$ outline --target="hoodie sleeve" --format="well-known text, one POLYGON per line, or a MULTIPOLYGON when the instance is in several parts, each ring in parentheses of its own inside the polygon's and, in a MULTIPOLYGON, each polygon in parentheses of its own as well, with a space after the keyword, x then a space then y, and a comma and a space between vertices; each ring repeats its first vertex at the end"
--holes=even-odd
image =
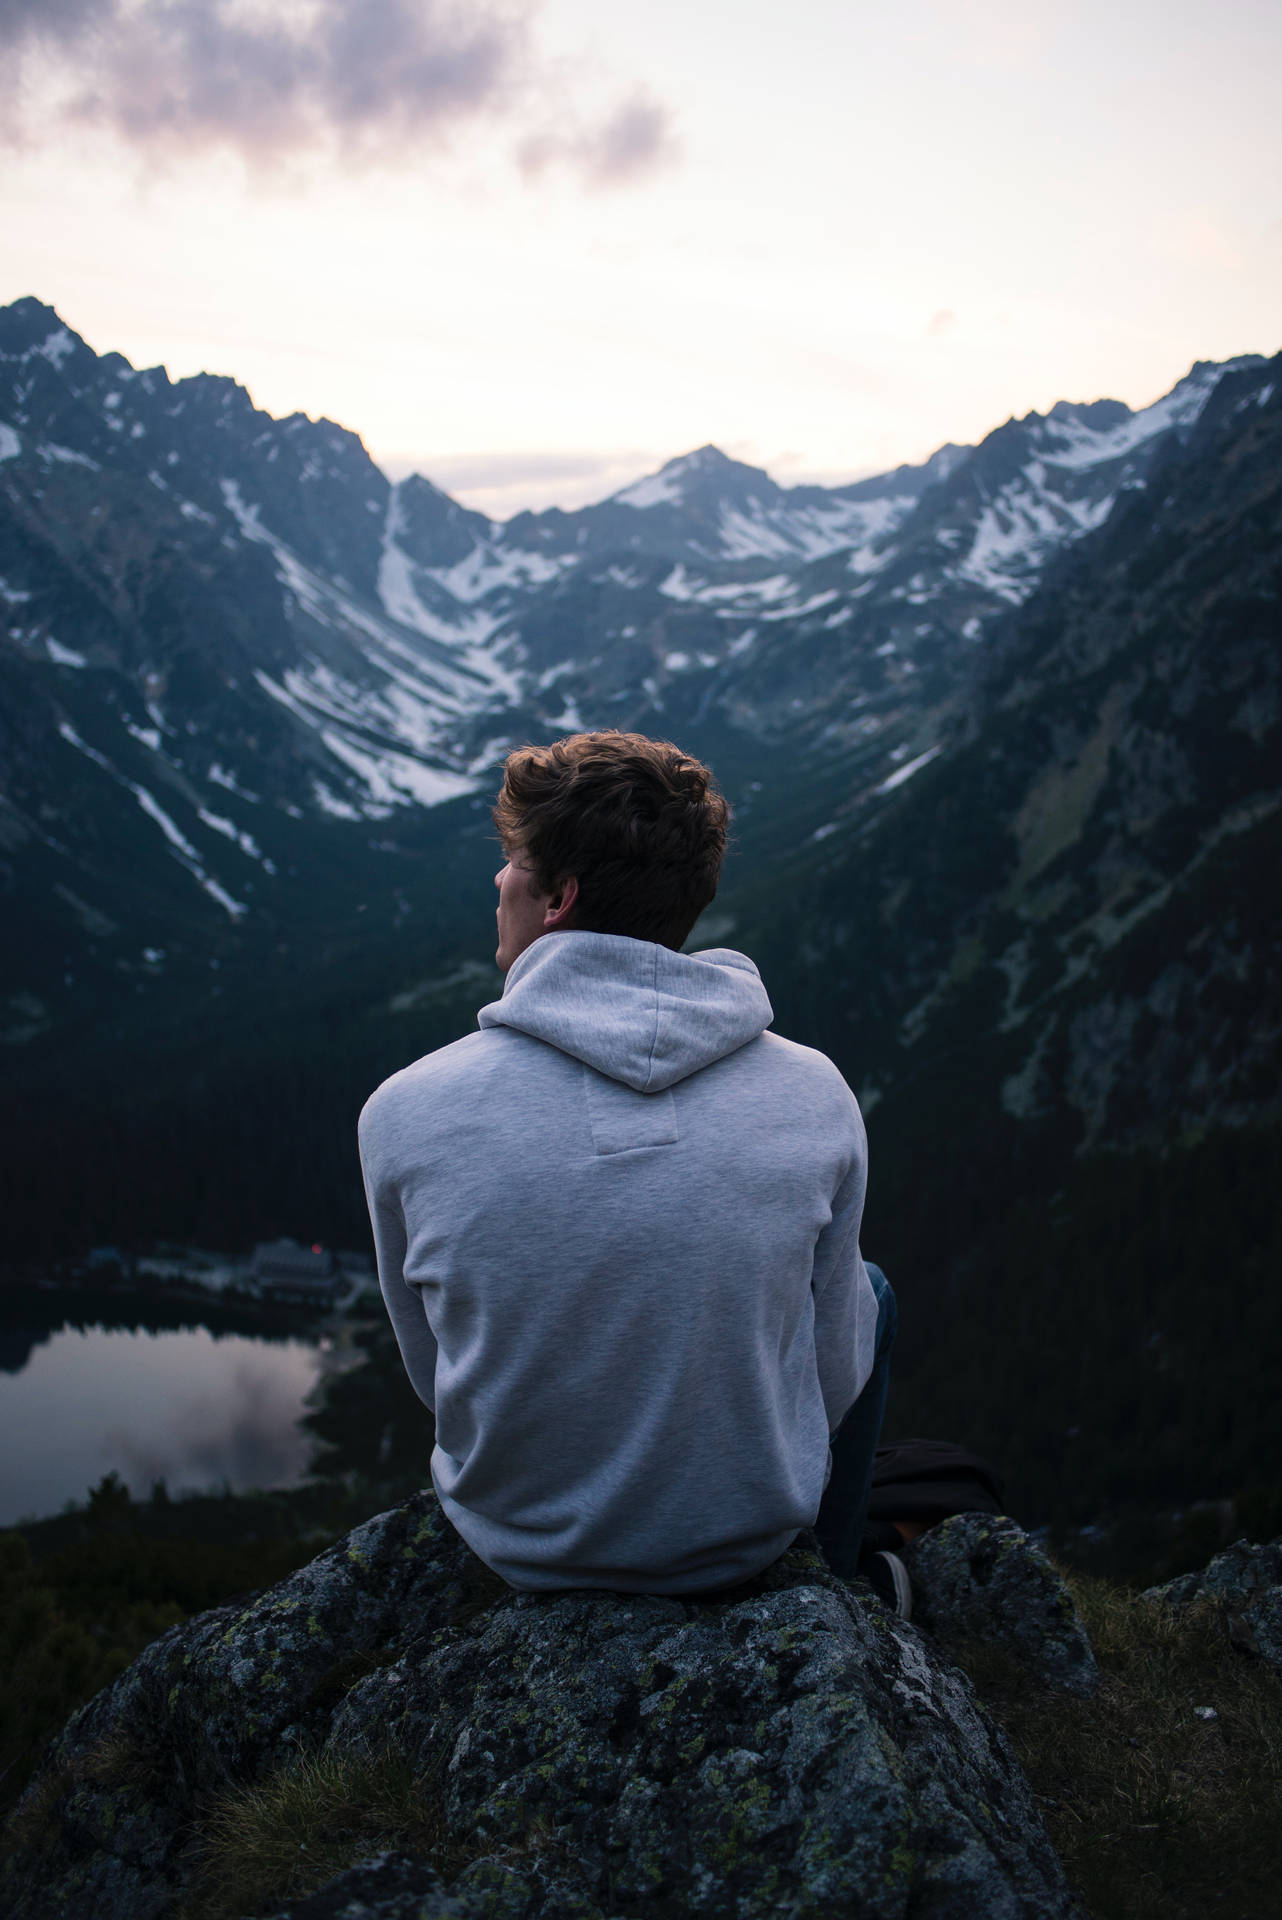
POLYGON ((421 1401, 434 1413, 437 1343, 428 1322, 420 1293, 405 1282, 404 1271, 407 1243, 405 1219, 396 1182, 380 1170, 383 1157, 379 1150, 379 1121, 371 1099, 360 1116, 359 1139, 362 1170, 375 1247, 380 1286, 409 1380, 421 1401))
POLYGON ((832 1216, 816 1244, 812 1283, 815 1305, 815 1343, 819 1380, 829 1431, 834 1432, 862 1390, 872 1370, 876 1334, 877 1304, 860 1251, 859 1234, 867 1182, 866 1134, 856 1106, 855 1116, 858 1138, 852 1163, 833 1200, 832 1216))

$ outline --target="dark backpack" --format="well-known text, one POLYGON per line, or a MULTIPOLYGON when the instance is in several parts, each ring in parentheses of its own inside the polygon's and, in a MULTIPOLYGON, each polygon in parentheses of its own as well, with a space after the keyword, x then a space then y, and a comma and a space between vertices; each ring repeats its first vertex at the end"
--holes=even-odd
POLYGON ((913 1438, 876 1449, 865 1539, 874 1528, 880 1532, 887 1522, 911 1520, 930 1525, 961 1512, 983 1512, 999 1516, 1004 1512, 1002 1479, 988 1461, 955 1443, 913 1438))

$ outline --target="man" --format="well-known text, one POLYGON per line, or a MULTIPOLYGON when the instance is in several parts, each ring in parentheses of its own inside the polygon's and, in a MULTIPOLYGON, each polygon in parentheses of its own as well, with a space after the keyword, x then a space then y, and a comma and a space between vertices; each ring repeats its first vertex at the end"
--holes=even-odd
POLYGON ((756 1575, 815 1521, 837 1571, 855 1573, 893 1333, 894 1297, 858 1250, 866 1173, 865 1133, 855 1098, 826 1057, 769 1033, 772 1009, 752 961, 727 949, 687 955, 680 950, 717 888, 729 813, 706 768, 671 744, 605 731, 511 753, 493 817, 508 861, 498 875, 497 963, 507 976, 501 1000, 480 1010, 479 1030, 392 1076, 361 1114, 361 1153, 384 1296, 411 1382, 437 1421, 431 1474, 446 1514, 476 1553, 513 1586, 696 1593, 756 1575))

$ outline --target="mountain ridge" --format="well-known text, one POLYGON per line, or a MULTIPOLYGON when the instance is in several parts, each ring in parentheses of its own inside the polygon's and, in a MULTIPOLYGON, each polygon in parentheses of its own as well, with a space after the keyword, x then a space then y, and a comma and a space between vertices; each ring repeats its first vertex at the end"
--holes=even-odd
MULTIPOLYGON (((997 428, 974 448, 943 447, 925 463, 832 489, 787 488, 710 446, 673 458, 655 475, 590 508, 488 521, 417 474, 392 485, 347 428, 297 414, 276 422, 227 376, 169 377, 93 351, 48 307, 30 298, 0 311, 0 584, 9 617, 0 652, 10 714, 0 812, 14 901, 40 929, 44 954, 12 957, 0 987, 56 1024, 57 981, 115 952, 108 968, 143 974, 258 926, 264 939, 303 913, 298 892, 325 845, 327 870, 352 872, 426 809, 474 803, 512 741, 593 723, 723 735, 727 772, 750 808, 753 756, 802 751, 870 793, 893 791, 943 752, 993 626, 1027 598, 1054 557, 1109 520, 1167 442, 1190 434, 1227 378, 1264 384, 1259 357, 1195 368, 1162 400, 1137 415, 1120 402, 1066 403, 997 428)), ((365 911, 355 886, 336 910, 365 911)))

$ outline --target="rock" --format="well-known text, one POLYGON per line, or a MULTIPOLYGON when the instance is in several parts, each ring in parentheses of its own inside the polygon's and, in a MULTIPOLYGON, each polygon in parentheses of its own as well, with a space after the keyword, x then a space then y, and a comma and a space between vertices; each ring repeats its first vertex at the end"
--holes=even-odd
POLYGON ((324 1736, 334 1709, 354 1677, 387 1652, 408 1621, 443 1618, 465 1603, 474 1561, 445 1521, 433 1495, 425 1494, 357 1529, 307 1566, 245 1607, 226 1606, 185 1621, 151 1644, 124 1674, 70 1719, 12 1818, 32 1857, 24 1874, 17 1854, 20 1892, 0 1901, 0 1910, 37 1916, 60 1911, 47 1897, 45 1866, 75 1907, 98 1920, 150 1920, 161 1915, 193 1876, 187 1836, 193 1807, 230 1784, 258 1779, 299 1748, 324 1736))
POLYGON ((1010 1518, 971 1513, 950 1517, 920 1536, 902 1552, 914 1589, 913 1621, 947 1639, 974 1639, 998 1645, 1023 1659, 1035 1684, 1078 1694, 1090 1693, 1100 1680, 1094 1654, 1067 1587, 1043 1550, 1010 1518))
POLYGON ((484 1860, 465 1871, 450 1891, 436 1870, 408 1856, 384 1855, 366 1861, 337 1876, 317 1893, 281 1911, 271 1920, 601 1920, 599 1909, 584 1900, 581 1892, 563 1881, 550 1881, 536 1868, 519 1869, 509 1863, 484 1860))
POLYGON ((465 1920, 474 1909, 452 1896, 438 1872, 422 1862, 402 1855, 382 1855, 363 1862, 334 1878, 318 1892, 273 1916, 271 1920, 465 1920))
POLYGON ((247 1608, 223 1608, 173 1629, 67 1725, 18 1810, 0 1905, 15 1920, 84 1912, 99 1920, 162 1920, 195 1885, 201 1807, 220 1786, 256 1782, 302 1755, 344 1757, 395 1750, 437 1781, 448 1851, 433 1863, 388 1856, 356 1866, 286 1912, 298 1920, 599 1920, 686 1915, 762 1920, 780 1915, 1054 1920, 1078 1913, 1008 1742, 977 1705, 969 1682, 916 1630, 829 1573, 818 1555, 799 1546, 758 1580, 715 1602, 580 1592, 535 1597, 504 1589, 470 1556, 427 1494, 371 1522, 247 1608))
POLYGON ((1242 1539, 1217 1555, 1203 1571, 1183 1575, 1146 1591, 1144 1597, 1179 1609, 1197 1601, 1211 1601, 1225 1609, 1234 1643, 1282 1670, 1282 1537, 1267 1544, 1254 1545, 1242 1539))

